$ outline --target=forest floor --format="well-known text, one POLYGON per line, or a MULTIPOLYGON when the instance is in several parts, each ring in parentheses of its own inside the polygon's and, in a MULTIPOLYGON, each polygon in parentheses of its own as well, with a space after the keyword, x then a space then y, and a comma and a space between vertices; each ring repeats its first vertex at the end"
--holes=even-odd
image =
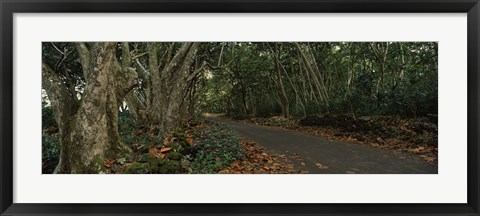
MULTIPOLYGON (((106 163, 105 165, 108 169, 106 173, 141 173, 164 174, 170 173, 209 174, 217 173, 222 174, 294 174, 309 173, 301 166, 299 166, 294 163, 295 158, 290 158, 284 155, 279 155, 267 150, 253 142, 239 139, 238 135, 227 125, 221 122, 213 121, 206 119, 199 118, 185 120, 180 128, 175 132, 167 134, 158 142, 153 141, 153 145, 145 145, 143 141, 132 143, 136 155, 142 155, 141 157, 119 164, 117 159, 112 165, 106 163), (115 164, 121 165, 115 171, 113 168, 115 164)), ((152 138, 156 136, 150 127, 150 129, 135 132, 135 137, 142 136, 148 136, 152 138)))
POLYGON ((239 133, 242 139, 255 141, 259 145, 272 152, 282 155, 293 155, 296 157, 295 164, 302 166, 311 174, 368 174, 433 174, 438 172, 437 166, 428 163, 422 160, 418 157, 401 151, 375 148, 370 146, 341 141, 335 141, 300 133, 296 131, 286 131, 279 128, 272 128, 221 119, 220 121, 226 122, 228 126, 239 133))
MULTIPOLYGON (((223 174, 297 174, 308 173, 304 167, 296 163, 299 159, 296 155, 282 155, 271 152, 251 141, 240 140, 236 132, 223 123, 201 118, 187 119, 182 122, 182 126, 175 131, 159 137, 155 128, 135 128, 127 117, 122 116, 119 126, 120 134, 123 140, 133 151, 130 155, 122 158, 111 158, 105 160, 99 173, 106 174, 212 174, 216 173, 223 174)), ((52 173, 58 161, 59 153, 59 136, 57 127, 44 128, 42 139, 42 174, 52 173)))
MULTIPOLYGON (((437 173, 436 158, 436 126, 426 122, 416 122, 393 119, 362 119, 342 117, 324 117, 319 121, 315 118, 306 118, 299 121, 275 117, 271 118, 253 118, 241 122, 230 120, 219 115, 208 115, 204 118, 185 119, 177 130, 159 137, 156 128, 136 127, 128 115, 120 115, 119 130, 122 140, 134 151, 127 157, 106 159, 99 173, 122 174, 197 174, 271 174, 342 173, 437 173), (346 125, 353 125, 353 130, 343 127, 346 125), (387 127, 386 122, 398 128, 387 127), (330 126, 315 125, 319 122, 330 126)), ((54 125, 43 129, 42 144, 42 173, 52 173, 58 161, 59 153, 59 137, 58 130, 54 125)))

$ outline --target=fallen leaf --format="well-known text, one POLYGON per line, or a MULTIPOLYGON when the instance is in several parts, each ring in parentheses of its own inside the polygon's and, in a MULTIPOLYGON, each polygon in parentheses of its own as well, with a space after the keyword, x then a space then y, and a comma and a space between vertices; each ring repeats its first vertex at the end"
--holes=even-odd
POLYGON ((153 147, 152 148, 148 148, 150 149, 148 150, 151 155, 157 158, 162 158, 161 155, 161 153, 157 148, 153 147))
POLYGON ((171 142, 170 141, 169 137, 165 137, 163 141, 164 146, 165 145, 167 145, 171 142))
POLYGON ((262 148, 256 145, 256 143, 247 141, 242 141, 241 144, 245 147, 246 153, 246 158, 243 160, 239 160, 232 162, 229 166, 225 168, 223 172, 227 172, 233 174, 279 174, 277 173, 289 174, 287 173, 293 174, 300 173, 300 171, 295 169, 294 165, 283 159, 277 155, 268 153, 262 148))
POLYGON ((319 163, 315 163, 316 166, 320 169, 328 169, 328 166, 323 165, 319 163))
POLYGON ((166 147, 162 147, 160 151, 162 153, 164 153, 169 151, 173 148, 166 147))
POLYGON ((423 158, 426 159, 424 160, 430 163, 434 162, 436 159, 437 158, 431 157, 427 157, 423 158))
POLYGON ((115 158, 114 160, 105 160, 104 162, 104 166, 108 168, 112 168, 110 167, 116 162, 115 158))
POLYGON ((411 150, 411 152, 415 153, 419 153, 426 148, 422 146, 421 147, 417 147, 417 148, 411 150))

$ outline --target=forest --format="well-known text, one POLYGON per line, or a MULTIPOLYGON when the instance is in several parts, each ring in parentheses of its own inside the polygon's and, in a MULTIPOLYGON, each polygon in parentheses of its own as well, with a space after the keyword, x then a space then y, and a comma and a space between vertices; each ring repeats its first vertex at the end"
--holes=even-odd
POLYGON ((436 173, 438 156, 438 44, 434 42, 42 42, 42 173, 83 174, 236 174, 370 173, 436 173))

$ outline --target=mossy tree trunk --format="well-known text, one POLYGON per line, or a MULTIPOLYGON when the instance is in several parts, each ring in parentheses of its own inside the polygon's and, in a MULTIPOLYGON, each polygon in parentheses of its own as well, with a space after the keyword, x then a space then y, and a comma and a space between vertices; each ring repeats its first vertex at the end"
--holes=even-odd
MULTIPOLYGON (((137 125, 143 126, 156 127, 160 136, 167 132, 174 130, 180 123, 181 119, 186 113, 184 112, 189 103, 185 101, 192 83, 206 67, 207 63, 198 64, 195 68, 192 66, 199 48, 199 43, 160 43, 150 42, 146 44, 146 52, 142 54, 138 54, 136 59, 134 56, 134 62, 139 72, 139 76, 142 81, 141 87, 129 92, 125 99, 130 112, 137 125), (138 59, 145 54, 148 64, 144 66, 142 61, 138 59)), ((133 54, 139 51, 134 50, 133 54)))
POLYGON ((182 105, 184 101, 184 96, 187 89, 187 84, 200 70, 192 71, 191 66, 193 62, 199 46, 199 43, 184 43, 169 62, 165 66, 161 72, 159 69, 158 63, 157 44, 155 43, 148 43, 149 66, 151 74, 152 94, 152 106, 150 115, 152 116, 151 120, 154 125, 158 125, 160 135, 173 130, 180 125, 182 114, 182 105))
POLYGON ((116 43, 94 43, 88 48, 84 43, 77 43, 77 49, 79 53, 85 80, 85 88, 82 98, 78 99, 76 95, 72 95, 65 91, 65 86, 62 81, 44 61, 42 66, 43 72, 42 82, 51 102, 55 117, 58 124, 61 136, 61 149, 60 160, 54 173, 100 173, 104 159, 112 159, 122 157, 131 151, 121 140, 118 131, 118 107, 123 98, 136 84, 136 72, 131 68, 125 67, 116 61, 116 43))

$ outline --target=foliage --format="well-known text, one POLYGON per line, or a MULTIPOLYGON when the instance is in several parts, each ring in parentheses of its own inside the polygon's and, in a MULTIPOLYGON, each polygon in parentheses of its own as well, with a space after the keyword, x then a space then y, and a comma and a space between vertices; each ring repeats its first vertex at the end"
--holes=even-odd
MULTIPOLYGON (((121 139, 133 149, 135 156, 123 159, 111 158, 105 165, 111 173, 214 173, 245 157, 245 149, 231 130, 220 124, 206 120, 190 119, 175 131, 168 133, 156 116, 162 105, 178 103, 174 110, 175 117, 171 128, 177 127, 182 117, 198 115, 203 112, 224 113, 234 119, 241 120, 254 118, 254 122, 275 127, 292 128, 299 127, 294 120, 312 116, 320 118, 321 125, 307 127, 334 129, 342 136, 359 141, 385 145, 387 139, 394 139, 407 144, 412 148, 425 147, 436 148, 437 137, 436 122, 426 122, 422 120, 438 114, 438 44, 434 42, 323 42, 319 43, 299 42, 276 43, 272 42, 204 42, 193 57, 194 61, 188 65, 182 84, 152 81, 152 71, 166 68, 185 43, 162 43, 152 44, 140 42, 117 43, 115 52, 117 61, 127 68, 135 70, 138 77, 128 96, 117 99, 122 103, 118 117, 118 131, 121 139), (159 95, 160 87, 179 87, 175 91, 178 98, 168 97, 159 103, 152 103, 159 95), (285 118, 270 118, 282 114, 286 105, 291 114, 285 118), (152 65, 152 59, 158 59, 158 65, 152 65), (146 161, 144 154, 154 156, 146 161)), ((65 42, 43 42, 42 47, 42 61, 51 68, 53 75, 59 79, 64 91, 80 101, 85 91, 86 80, 82 68, 78 44, 65 42)), ((52 172, 54 161, 58 161, 58 128, 44 88, 42 94, 42 160, 45 172, 52 172)), ((83 43, 91 51, 98 43, 83 43)), ((125 77, 120 70, 117 77, 125 77)))
POLYGON ((59 160, 60 150, 60 144, 57 124, 55 120, 53 115, 53 111, 51 106, 47 105, 46 99, 42 98, 42 173, 46 174, 53 173, 59 160))
MULTIPOLYGON (((280 56, 281 75, 290 106, 291 114, 296 117, 319 114, 331 114, 353 113, 361 115, 396 115, 406 118, 424 117, 428 115, 437 114, 438 96, 437 80, 438 44, 434 42, 329 42, 327 43, 298 43, 298 48, 292 43, 278 43, 280 56), (312 74, 307 72, 307 62, 316 71, 312 74), (306 63, 299 55, 300 51, 305 53, 306 63), (322 89, 326 89, 324 96, 320 93, 322 89)), ((209 56, 214 59, 221 59, 225 66, 211 70, 210 76, 205 79, 204 99, 201 103, 203 110, 209 112, 223 112, 235 119, 242 120, 252 115, 256 117, 270 117, 281 113, 280 101, 278 93, 280 88, 276 82, 274 63, 274 54, 271 43, 231 42, 233 43, 210 43, 209 56)))
POLYGON ((126 133, 131 132, 136 129, 136 125, 130 113, 126 111, 122 111, 124 112, 119 112, 118 119, 118 127, 119 133, 126 133))
POLYGON ((154 129, 150 130, 144 127, 138 129, 131 115, 127 112, 119 112, 119 121, 118 125, 119 131, 120 136, 123 142, 129 146, 134 150, 141 153, 147 151, 149 146, 153 143, 158 141, 160 139, 156 135, 154 129))
POLYGON ((325 115, 323 116, 310 116, 299 121, 299 125, 308 126, 329 127, 338 129, 340 133, 348 133, 363 140, 368 139, 368 136, 374 137, 374 139, 380 138, 381 140, 398 137, 403 140, 411 143, 432 146, 436 146, 438 141, 437 138, 437 122, 432 122, 427 119, 413 119, 409 120, 403 119, 397 116, 363 116, 359 117, 351 115, 325 115))
MULTIPOLYGON (((227 166, 233 161, 245 158, 245 148, 240 143, 240 141, 233 131, 222 124, 206 120, 195 118, 191 118, 185 120, 180 128, 173 132, 167 134, 160 138, 157 137, 154 129, 142 128, 122 133, 123 140, 131 146, 134 150, 132 157, 119 159, 106 160, 104 163, 108 173, 147 174, 200 173, 215 173, 219 170, 227 166)), ((129 120, 125 119, 121 121, 129 122, 129 120)))
POLYGON ((190 173, 215 173, 220 169, 231 163, 233 160, 242 160, 245 156, 245 149, 240 143, 239 139, 233 131, 226 126, 220 123, 205 121, 204 123, 199 125, 193 135, 192 154, 183 161, 184 165, 188 165, 190 173))
POLYGON ((53 134, 43 133, 42 138, 42 173, 46 174, 53 173, 59 160, 60 148, 58 134, 53 134))
POLYGON ((180 172, 180 166, 179 161, 160 158, 157 158, 150 154, 145 154, 139 162, 135 162, 129 166, 128 165, 123 173, 130 174, 172 174, 180 172))
POLYGON ((47 105, 47 103, 46 101, 42 99, 42 127, 43 129, 50 128, 57 128, 57 124, 55 121, 53 111, 51 106, 47 105))
MULTIPOLYGON (((85 80, 82 69, 79 59, 79 55, 77 51, 76 53, 75 43, 69 42, 42 42, 42 60, 52 66, 56 74, 61 80, 65 81, 65 85, 70 89, 74 89, 77 94, 83 94, 85 85, 85 80)), ((87 46, 93 46, 93 43, 87 43, 87 46)))

